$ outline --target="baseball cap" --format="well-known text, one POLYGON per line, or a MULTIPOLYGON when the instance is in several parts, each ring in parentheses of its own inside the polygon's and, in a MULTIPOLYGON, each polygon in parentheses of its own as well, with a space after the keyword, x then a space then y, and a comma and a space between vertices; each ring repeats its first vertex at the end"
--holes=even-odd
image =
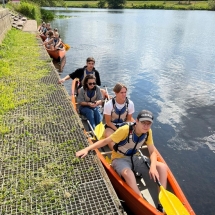
POLYGON ((152 112, 151 112, 147 110, 144 110, 140 111, 137 117, 137 118, 140 122, 144 121, 148 121, 153 122, 153 116, 152 112))

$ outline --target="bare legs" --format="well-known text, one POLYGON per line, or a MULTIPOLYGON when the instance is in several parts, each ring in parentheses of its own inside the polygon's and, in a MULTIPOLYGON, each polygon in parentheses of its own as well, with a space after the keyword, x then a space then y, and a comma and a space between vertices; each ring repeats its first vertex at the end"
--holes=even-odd
MULTIPOLYGON (((138 195, 142 197, 142 195, 136 183, 136 179, 134 174, 133 172, 130 168, 126 168, 122 170, 121 174, 123 178, 124 178, 126 182, 138 195)), ((158 161, 156 167, 159 174, 159 181, 160 181, 162 186, 166 189, 167 181, 167 166, 164 164, 158 161)))

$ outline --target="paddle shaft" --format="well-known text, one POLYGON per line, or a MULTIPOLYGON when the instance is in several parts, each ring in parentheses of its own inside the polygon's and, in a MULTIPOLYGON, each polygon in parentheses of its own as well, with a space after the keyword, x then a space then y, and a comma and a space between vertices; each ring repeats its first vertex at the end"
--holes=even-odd
POLYGON ((107 99, 109 100, 109 95, 108 92, 106 84, 105 86, 104 86, 107 93, 107 97, 108 97, 107 99))
POLYGON ((91 124, 90 123, 88 119, 87 122, 91 130, 92 131, 94 136, 95 136, 96 140, 97 142, 98 140, 98 139, 94 131, 94 129, 93 129, 91 124))

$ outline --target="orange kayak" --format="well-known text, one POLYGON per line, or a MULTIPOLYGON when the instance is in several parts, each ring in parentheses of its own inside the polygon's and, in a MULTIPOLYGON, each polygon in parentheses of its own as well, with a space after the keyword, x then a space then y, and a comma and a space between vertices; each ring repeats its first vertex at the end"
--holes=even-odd
MULTIPOLYGON (((110 158, 111 153, 108 148, 103 147, 102 149, 95 149, 96 153, 102 163, 111 182, 120 200, 122 200, 133 214, 136 215, 146 214, 149 215, 159 215, 163 214, 156 209, 158 201, 158 189, 155 182, 150 179, 148 175, 143 178, 138 177, 136 178, 138 186, 144 198, 142 198, 133 191, 127 184, 115 171, 112 167, 109 161, 110 161, 109 156, 110 158)), ((168 168, 168 181, 167 190, 176 196, 184 206, 187 210, 190 215, 196 215, 192 208, 182 190, 176 180, 173 174, 163 158, 156 148, 158 161, 162 162, 166 164, 168 168)), ((74 107, 77 111, 76 100, 76 93, 77 81, 76 79, 72 81, 71 96, 71 101, 74 107)), ((146 156, 148 152, 147 147, 144 147, 143 152, 146 156)), ((85 126, 86 121, 82 120, 83 124, 86 130, 88 126, 85 126)), ((88 138, 89 144, 93 144, 90 138, 88 138)), ((183 215, 181 214, 172 214, 175 215, 183 215)))
POLYGON ((47 52, 49 53, 50 57, 60 62, 61 62, 64 57, 66 53, 65 49, 64 48, 55 50, 51 50, 46 48, 47 52))

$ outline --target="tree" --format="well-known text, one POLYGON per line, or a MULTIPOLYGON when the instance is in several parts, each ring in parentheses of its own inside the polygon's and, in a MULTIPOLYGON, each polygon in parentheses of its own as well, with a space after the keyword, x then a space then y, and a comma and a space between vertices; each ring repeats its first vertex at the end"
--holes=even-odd
POLYGON ((107 4, 108 4, 108 8, 116 9, 120 9, 124 8, 124 6, 126 2, 126 0, 106 0, 107 4))

